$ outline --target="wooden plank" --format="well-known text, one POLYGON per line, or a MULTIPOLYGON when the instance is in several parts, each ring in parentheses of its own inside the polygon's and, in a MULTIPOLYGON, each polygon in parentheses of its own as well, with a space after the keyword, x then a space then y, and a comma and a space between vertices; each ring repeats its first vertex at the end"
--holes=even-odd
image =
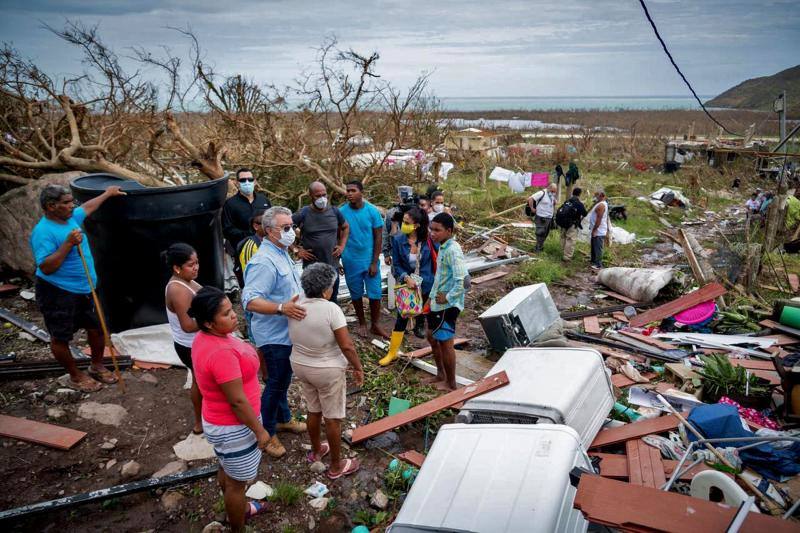
POLYGON ((800 275, 791 273, 786 276, 788 276, 788 280, 791 290, 795 293, 800 293, 800 275))
POLYGON ((426 417, 434 413, 447 408, 508 384, 509 380, 505 370, 476 382, 472 385, 466 386, 392 416, 384 418, 373 423, 358 427, 353 432, 351 442, 357 443, 383 433, 390 430, 426 417))
MULTIPOLYGON (((674 533, 686 533, 726 531, 737 512, 737 508, 684 495, 636 485, 585 473, 580 479, 573 505, 589 521, 625 531, 640 532, 668 531, 674 533)), ((787 533, 798 532, 797 523, 760 513, 750 512, 739 530, 740 533, 787 533)))
POLYGON ((793 337, 800 339, 800 329, 793 328, 779 323, 775 321, 767 319, 759 322, 761 326, 784 333, 793 337))
POLYGON ((141 369, 146 370, 163 369, 167 369, 171 368, 171 365, 160 363, 149 362, 134 360, 135 367, 141 369))
POLYGON ((733 366, 741 366, 747 369, 764 370, 773 371, 777 372, 774 365, 773 361, 751 359, 751 360, 746 359, 728 358, 733 366))
POLYGON ((676 349, 676 346, 652 337, 629 331, 620 330, 617 332, 629 338, 637 340, 646 344, 657 348, 661 350, 672 350, 676 349))
POLYGON ((638 443, 639 439, 626 441, 627 464, 629 479, 629 483, 636 485, 644 485, 641 460, 637 443, 638 443))
POLYGON ((589 448, 595 448, 627 441, 633 439, 639 438, 646 435, 662 433, 671 430, 676 429, 680 423, 677 417, 671 414, 655 418, 627 424, 619 427, 607 429, 600 431, 591 444, 589 448))
POLYGON ((628 323, 629 321, 628 317, 623 313, 621 312, 616 312, 612 313, 613 318, 619 321, 624 323, 628 323))
POLYGON ((425 455, 415 450, 406 450, 408 451, 399 454, 398 458, 418 468, 421 468, 423 464, 425 459, 425 455))
MULTIPOLYGON (((624 388, 638 383, 629 378, 625 375, 621 373, 611 375, 611 380, 613 385, 619 388, 624 388)), ((642 376, 650 380, 658 376, 658 374, 654 372, 647 372, 642 374, 642 376)))
POLYGON ((726 290, 720 283, 712 283, 677 299, 645 312, 641 314, 636 315, 630 319, 630 325, 634 327, 640 327, 652 322, 656 322, 707 301, 726 294, 726 290))
POLYGON ((650 455, 651 463, 653 467, 653 487, 658 489, 665 485, 667 480, 666 477, 665 468, 660 449, 648 445, 642 441, 640 442, 646 447, 650 455))
POLYGON ((69 450, 87 436, 86 432, 79 431, 68 428, 6 415, 0 415, 0 435, 14 438, 43 445, 62 450, 69 450))
MULTIPOLYGON (((600 458, 600 476, 624 480, 628 479, 627 455, 596 452, 589 452, 589 456, 595 456, 600 458)), ((682 481, 689 481, 700 472, 713 469, 706 465, 701 463, 679 477, 678 479, 682 481)), ((665 476, 672 474, 677 467, 679 462, 675 460, 666 460, 662 459, 663 469, 665 476)), ((661 452, 651 447, 657 453, 661 452)), ((657 486, 663 486, 664 482, 657 486)), ((729 477, 734 478, 730 474, 729 477)))
POLYGON ((601 330, 599 322, 597 316, 589 316, 583 318, 583 322, 585 333, 590 334, 600 334, 602 330, 601 330))
POLYGON ((640 460, 642 476, 642 485, 644 486, 656 488, 655 483, 655 470, 660 468, 660 469, 663 474, 663 465, 654 464, 650 452, 651 448, 644 443, 641 439, 636 439, 634 442, 638 450, 640 460))
MULTIPOLYGON (((410 359, 415 359, 425 357, 431 354, 432 350, 430 346, 410 352, 406 354, 400 354, 404 357, 410 359)), ((465 344, 465 343, 470 342, 465 338, 455 338, 454 341, 454 347, 465 344)))
POLYGON ((20 287, 16 285, 10 284, 0 284, 0 296, 10 295, 20 289, 20 287))
POLYGON ((501 270, 480 276, 476 278, 471 279, 471 283, 475 285, 479 285, 485 282, 501 278, 507 275, 508 271, 501 270))
POLYGON ((602 292, 607 295, 611 297, 626 303, 631 304, 636 304, 640 303, 633 299, 613 291, 607 290, 603 290, 602 292))

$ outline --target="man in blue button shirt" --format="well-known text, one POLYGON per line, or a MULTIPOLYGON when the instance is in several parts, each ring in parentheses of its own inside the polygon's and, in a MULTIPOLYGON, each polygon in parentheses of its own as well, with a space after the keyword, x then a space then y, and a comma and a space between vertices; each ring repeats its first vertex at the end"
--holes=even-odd
POLYGON ((98 283, 92 255, 87 239, 82 236, 81 227, 85 219, 110 197, 126 194, 117 186, 111 186, 103 194, 75 208, 73 196, 66 187, 53 184, 45 187, 40 194, 40 202, 44 215, 31 232, 30 243, 37 268, 35 284, 36 300, 51 338, 51 350, 55 358, 69 373, 73 386, 84 392, 92 392, 101 388, 101 383, 114 383, 117 379, 103 366, 104 339, 94 305, 86 272, 76 246, 81 246, 94 286, 98 283), (90 346, 92 363, 87 374, 78 369, 70 352, 69 343, 78 329, 85 329, 90 346))
POLYGON ((265 450, 271 457, 278 458, 285 454, 286 450, 277 437, 277 431, 306 432, 306 424, 293 421, 287 395, 292 376, 290 360, 292 345, 288 331, 288 318, 299 320, 305 319, 305 309, 296 302, 301 293, 300 278, 286 249, 293 244, 296 236, 290 210, 284 207, 272 207, 265 212, 262 219, 263 240, 257 252, 250 260, 245 269, 242 303, 246 311, 252 312, 251 331, 268 374, 261 400, 261 416, 264 427, 272 437, 265 450))

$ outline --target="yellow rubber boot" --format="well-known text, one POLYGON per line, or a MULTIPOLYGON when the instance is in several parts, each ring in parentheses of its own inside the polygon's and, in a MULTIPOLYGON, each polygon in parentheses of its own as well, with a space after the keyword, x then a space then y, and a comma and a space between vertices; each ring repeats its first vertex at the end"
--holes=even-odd
POLYGON ((386 356, 379 360, 379 365, 386 366, 390 364, 398 358, 398 351, 404 337, 404 331, 393 331, 391 335, 390 344, 389 350, 386 356))

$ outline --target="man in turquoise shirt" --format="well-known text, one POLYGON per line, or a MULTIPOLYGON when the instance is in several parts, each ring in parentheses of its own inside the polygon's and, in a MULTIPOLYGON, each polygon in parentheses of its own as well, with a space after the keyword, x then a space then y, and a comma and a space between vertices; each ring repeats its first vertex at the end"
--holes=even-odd
POLYGON ((84 220, 109 198, 126 194, 117 186, 111 186, 104 193, 76 208, 72 194, 66 187, 59 185, 48 185, 40 193, 40 202, 44 215, 31 232, 30 243, 37 268, 35 284, 36 300, 51 338, 51 351, 58 362, 63 365, 70 375, 73 385, 84 393, 99 390, 101 383, 114 383, 117 379, 103 366, 104 339, 91 295, 91 290, 82 259, 75 248, 79 246, 86 261, 93 286, 97 283, 92 254, 87 241, 80 230, 84 220), (87 374, 77 368, 69 349, 69 343, 78 329, 86 329, 91 351, 92 363, 87 374))
POLYGON ((348 202, 339 208, 350 228, 349 237, 341 257, 345 275, 345 279, 359 323, 359 334, 363 337, 368 336, 364 309, 362 300, 365 290, 370 303, 371 333, 387 339, 389 335, 379 325, 382 290, 379 263, 382 242, 383 218, 376 207, 363 199, 363 184, 359 181, 352 181, 345 186, 348 202))

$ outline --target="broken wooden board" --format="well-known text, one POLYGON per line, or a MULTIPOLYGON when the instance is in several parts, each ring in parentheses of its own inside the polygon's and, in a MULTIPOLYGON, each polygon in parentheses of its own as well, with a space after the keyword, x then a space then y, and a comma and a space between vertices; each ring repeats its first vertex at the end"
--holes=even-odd
POLYGON ((471 284, 475 285, 479 285, 485 282, 501 278, 507 275, 508 271, 501 270, 480 276, 476 278, 471 279, 471 284))
POLYGON ((648 445, 641 439, 634 439, 626 442, 627 462, 629 481, 632 484, 655 488, 659 488, 666 483, 666 478, 660 450, 648 445))
MULTIPOLYGON (((628 461, 626 455, 595 452, 589 452, 590 457, 596 456, 600 458, 600 476, 623 480, 628 480, 628 461)), ((701 463, 679 477, 678 480, 683 481, 689 481, 700 472, 713 469, 706 465, 701 463)), ((674 472, 680 461, 662 459, 665 475, 670 476, 674 472)), ((690 465, 686 464, 684 468, 690 465)), ((729 474, 729 477, 734 477, 729 474)))
POLYGON ((16 291, 20 289, 20 287, 16 285, 10 284, 0 284, 0 296, 4 296, 9 295, 16 292, 16 291))
POLYGON ((638 333, 622 330, 620 330, 617 332, 629 338, 634 339, 661 350, 672 350, 677 349, 675 345, 656 339, 650 336, 644 335, 638 333))
POLYGON ((673 374, 680 382, 691 381, 702 377, 691 368, 686 366, 682 363, 666 363, 664 366, 666 372, 673 374))
MULTIPOLYGON (((613 385, 621 389, 640 383, 632 380, 625 375, 621 373, 611 375, 611 381, 613 385)), ((658 376, 658 374, 654 372, 648 372, 641 375, 649 380, 650 380, 658 376)))
POLYGON ((584 331, 588 334, 594 334, 596 335, 601 334, 602 331, 597 316, 588 316, 583 318, 584 331))
POLYGON ((590 448, 595 448, 627 441, 633 439, 639 438, 646 435, 657 434, 676 429, 680 424, 679 419, 671 414, 652 419, 643 420, 627 424, 619 427, 601 430, 590 445, 590 448))
POLYGON ((426 417, 434 413, 447 408, 508 384, 509 382, 506 372, 502 371, 473 384, 453 391, 393 416, 387 417, 364 426, 357 427, 353 432, 351 440, 354 444, 360 442, 393 429, 426 417))
POLYGON ((636 315, 630 319, 630 325, 634 327, 640 327, 652 322, 657 322, 697 305, 703 302, 714 299, 727 293, 726 289, 720 283, 712 283, 670 302, 649 310, 641 314, 636 315))
POLYGON ((425 459, 425 455, 415 450, 406 450, 408 451, 399 454, 398 458, 408 463, 417 468, 421 468, 423 464, 425 459))
POLYGON ((144 361, 134 360, 134 367, 145 370, 162 369, 168 369, 172 366, 167 364, 162 363, 146 362, 144 361))
MULTIPOLYGON (((430 346, 404 354, 400 354, 404 357, 410 359, 415 359, 425 357, 431 354, 432 350, 430 346)), ((458 346, 467 343, 469 339, 463 338, 455 338, 454 341, 454 346, 458 346)))
POLYGON ((633 299, 613 291, 608 290, 604 290, 601 292, 613 298, 629 304, 637 304, 640 303, 633 299))
POLYGON ((728 358, 733 366, 741 366, 747 369, 762 370, 772 371, 776 371, 773 361, 740 359, 734 358, 728 358))
POLYGON ((86 432, 79 431, 68 428, 6 415, 0 415, 0 435, 43 445, 62 450, 69 450, 87 436, 86 432))
POLYGON ((749 373, 766 380, 772 385, 780 385, 781 381, 780 377, 772 362, 773 361, 759 361, 738 359, 728 358, 733 366, 741 366, 747 369, 749 373), (771 368, 766 369, 754 366, 752 363, 768 363, 771 368))
POLYGON ((783 334, 774 334, 770 335, 761 336, 760 338, 765 339, 770 339, 775 341, 775 344, 772 346, 782 346, 795 344, 800 343, 800 339, 795 338, 789 335, 783 334))
POLYGON ((622 312, 617 311, 619 312, 616 312, 612 313, 613 318, 619 321, 624 323, 628 323, 629 321, 628 317, 622 312))
MULTIPOLYGON (((573 505, 589 521, 626 531, 641 532, 666 531, 674 533, 689 533, 719 531, 727 531, 737 512, 738 508, 675 493, 631 484, 597 475, 584 474, 580 477, 573 505)), ((797 524, 764 514, 750 511, 738 532, 742 533, 760 533, 766 531, 773 533, 788 533, 797 531, 797 524)))
POLYGON ((760 326, 781 332, 800 340, 800 329, 793 328, 779 323, 775 321, 767 319, 768 320, 763 320, 758 323, 760 326))

